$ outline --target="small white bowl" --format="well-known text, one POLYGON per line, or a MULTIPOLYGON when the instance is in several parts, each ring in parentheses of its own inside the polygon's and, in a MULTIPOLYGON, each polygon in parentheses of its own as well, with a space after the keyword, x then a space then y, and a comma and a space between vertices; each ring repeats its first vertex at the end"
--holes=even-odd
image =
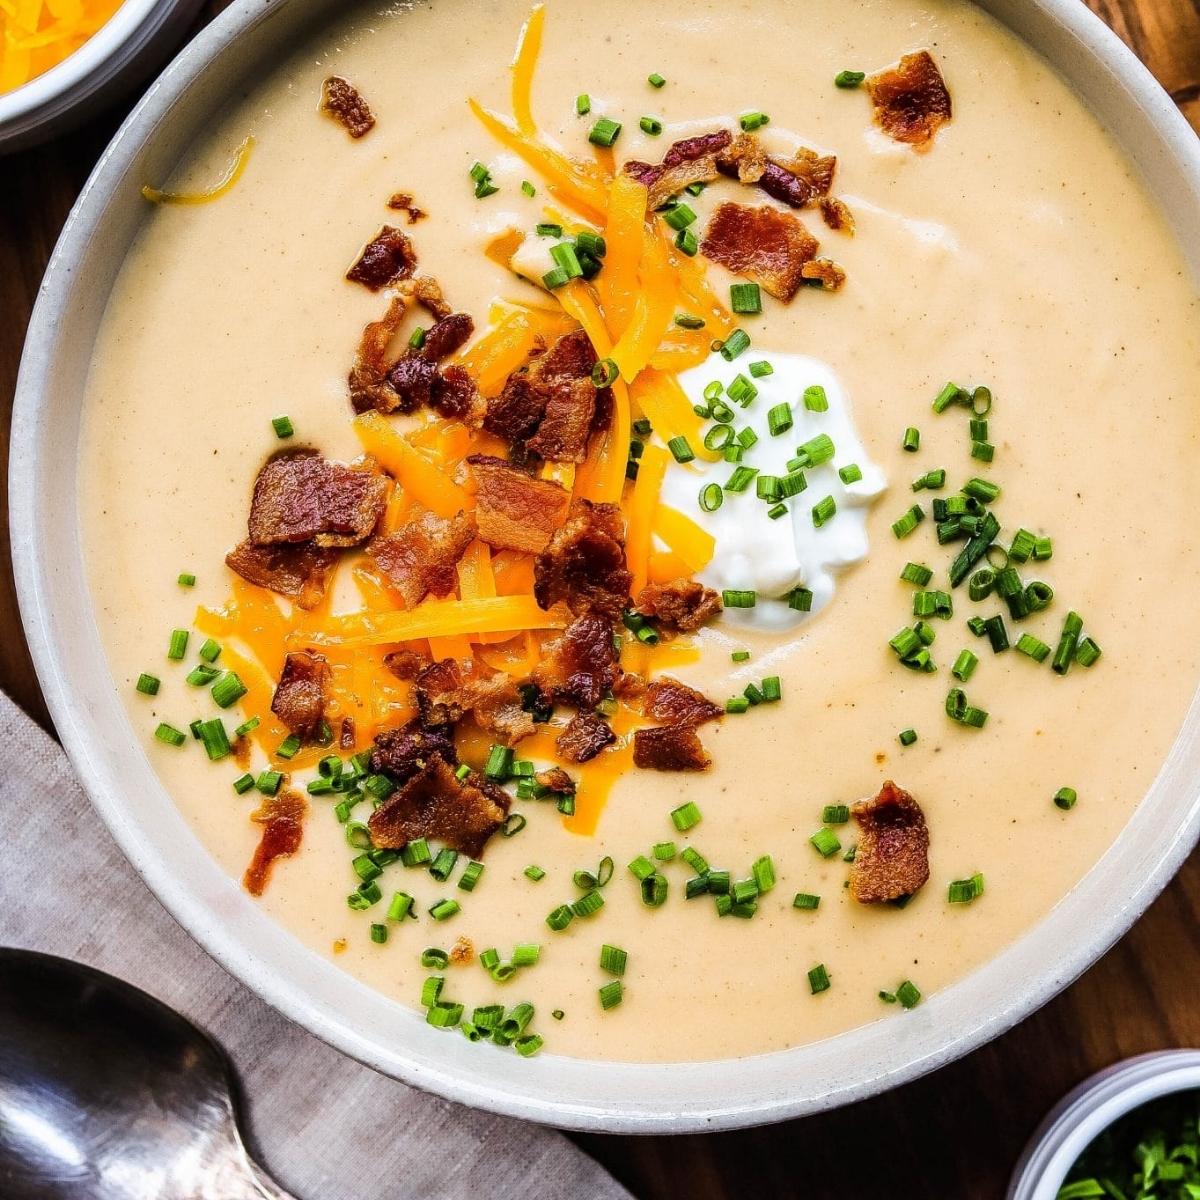
POLYGON ((1010 1182, 1006 1200, 1054 1200, 1065 1177, 1081 1154, 1101 1133, 1125 1115, 1155 1099, 1178 1092, 1200 1088, 1200 1050, 1172 1050, 1145 1054, 1116 1064, 1088 1078, 1065 1097, 1044 1120, 1023 1151, 1010 1182))
POLYGON ((61 62, 12 91, 0 93, 0 155, 28 146, 95 114, 101 106, 147 75, 165 59, 169 50, 179 43, 202 0, 125 0, 110 18, 78 49, 61 62))

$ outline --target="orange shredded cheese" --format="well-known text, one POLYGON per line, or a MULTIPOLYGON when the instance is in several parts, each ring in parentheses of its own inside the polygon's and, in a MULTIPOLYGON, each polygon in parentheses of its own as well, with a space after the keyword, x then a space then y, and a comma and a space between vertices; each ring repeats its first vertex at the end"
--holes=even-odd
POLYGON ((208 203, 221 197, 232 189, 246 169, 254 143, 253 136, 247 136, 236 150, 232 162, 220 180, 211 187, 200 192, 178 192, 163 190, 145 184, 141 189, 142 195, 148 201, 159 204, 190 205, 198 205, 208 203))
POLYGON ((395 430, 380 414, 372 412, 358 416, 354 422, 355 430, 363 445, 399 483, 412 499, 440 516, 451 517, 466 509, 474 507, 474 498, 468 495, 436 461, 415 448, 407 438, 395 430))
POLYGON ((0 94, 14 90, 56 66, 72 54, 106 23, 120 6, 121 0, 5 0, 0 5, 0 94))

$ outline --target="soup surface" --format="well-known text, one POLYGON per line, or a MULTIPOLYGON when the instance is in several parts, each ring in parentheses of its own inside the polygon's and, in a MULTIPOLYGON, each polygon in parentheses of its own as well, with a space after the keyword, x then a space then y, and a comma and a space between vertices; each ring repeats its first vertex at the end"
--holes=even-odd
MULTIPOLYGON (((812 611, 769 622, 731 608, 693 636, 644 653, 719 703, 777 676, 783 699, 729 714, 700 730, 712 764, 706 772, 614 771, 610 790, 581 788, 574 818, 543 801, 515 801, 526 827, 487 842, 482 879, 470 893, 421 869, 386 865, 380 902, 356 911, 346 899, 359 885, 334 796, 310 795, 299 851, 275 863, 260 903, 307 948, 413 1008, 427 976, 422 948, 541 946, 539 961, 501 984, 475 962, 447 967, 445 993, 468 1006, 532 1001, 547 1051, 591 1058, 680 1061, 775 1051, 906 1012, 879 999, 908 979, 925 994, 947 987, 1029 929, 1098 861, 1151 783, 1180 725, 1200 668, 1192 618, 1200 591, 1200 547, 1190 531, 1199 504, 1197 294, 1178 248, 1130 165, 1072 92, 1026 47, 974 6, 949 0, 697 0, 683 9, 552 0, 532 91, 541 134, 589 163, 588 129, 603 115, 622 122, 614 159, 658 162, 671 141, 765 112, 764 145, 806 145, 839 157, 834 190, 855 216, 855 235, 829 230, 812 207, 798 215, 848 277, 839 291, 803 288, 788 305, 762 295, 762 314, 736 317, 753 341, 739 365, 779 356, 776 374, 754 379, 772 405, 815 371, 887 492, 832 519, 861 519, 865 539, 812 611), (1015 623, 996 594, 976 604, 944 572, 965 541, 938 546, 930 504, 976 476, 995 483, 1004 547, 1021 528, 1052 539, 1053 556, 1020 564, 1022 579, 1052 586, 1051 605, 1015 623), (929 881, 905 906, 857 903, 846 886, 856 825, 829 825, 841 848, 825 857, 810 843, 826 808, 875 795, 886 778, 913 793, 929 825, 929 881), (894 140, 874 123, 866 89, 833 86, 840 70, 881 71, 921 48, 933 53, 953 98, 953 117, 922 150, 894 140), (685 901, 688 865, 662 861, 668 901, 649 908, 626 864, 668 841, 743 879, 768 854, 778 880, 748 919, 718 916, 711 895, 685 901), (931 616, 933 673, 904 669, 888 639, 915 619, 905 563, 928 564, 955 607, 948 620, 931 616), (1014 646, 1023 632, 1055 649, 1071 610, 1104 654, 1061 675, 1014 646), (991 388, 990 461, 973 457, 966 409, 930 410, 947 379, 991 388), (580 897, 573 873, 615 860, 601 910, 553 933, 546 914, 580 897), (601 1008, 601 944, 628 951, 620 1005, 601 1008), (1013 649, 998 653, 966 621, 1004 612, 1013 649), (946 715, 951 687, 989 715, 980 729, 946 715), (948 903, 948 885, 982 873, 985 890, 968 903, 948 903), (413 895, 418 921, 385 920, 395 890, 413 895), (916 501, 925 519, 905 538, 890 528, 916 501), (942 467, 947 487, 912 493, 911 480, 942 467), (702 819, 680 832, 669 814, 691 800, 702 819), (965 683, 950 675, 961 650, 980 659, 965 683), (442 897, 462 908, 441 923, 427 912, 442 897), (821 964, 832 985, 815 994, 808 973, 821 964), (820 896, 816 910, 792 907, 796 892, 820 896), (664 123, 661 136, 638 128, 642 115, 664 123), (919 450, 901 447, 907 427, 920 430, 919 450), (1063 787, 1079 796, 1069 810, 1053 802, 1063 787)), ((230 787, 245 770, 292 769, 255 746, 248 763, 154 740, 156 724, 270 716, 256 691, 225 714, 184 677, 197 661, 196 605, 221 612, 236 581, 222 559, 244 536, 252 483, 268 455, 300 443, 346 463, 361 455, 345 384, 361 330, 387 307, 384 296, 344 279, 364 243, 386 222, 411 236, 421 266, 484 334, 494 301, 556 302, 482 252, 492 238, 553 220, 545 180, 489 135, 467 107, 468 96, 507 113, 513 43, 529 11, 515 0, 358 9, 247 86, 164 184, 186 193, 211 186, 247 135, 255 144, 238 183, 213 203, 153 208, 111 298, 93 364, 83 447, 85 553, 118 698, 205 851, 240 879, 263 831, 250 817, 264 797, 230 787), (371 106, 377 125, 357 141, 317 109, 323 79, 347 77, 371 106), (410 227, 385 201, 403 191, 427 214, 410 227), (193 629, 186 660, 165 659, 171 629, 193 629), (499 191, 476 199, 478 161, 499 191), (153 697, 134 690, 143 671, 163 680, 153 697), (285 413, 296 436, 282 443, 270 420, 285 413)), ((775 204, 731 179, 686 199, 705 221, 720 199, 775 204)), ((363 604, 348 571, 340 572, 334 609, 363 604)), ((803 527, 832 479, 798 498, 803 527)), ((704 366, 684 376, 690 399, 703 401, 704 366)), ((712 265, 708 281, 723 300, 734 278, 712 265)), ((302 792, 318 757, 308 751, 292 783, 302 792)), ((478 738, 462 757, 480 768, 489 743, 478 738)), ((696 494, 679 483, 670 465, 668 495, 696 494)), ((383 418, 404 430, 423 416, 383 418)), ((730 381, 722 358, 706 376, 730 381)))

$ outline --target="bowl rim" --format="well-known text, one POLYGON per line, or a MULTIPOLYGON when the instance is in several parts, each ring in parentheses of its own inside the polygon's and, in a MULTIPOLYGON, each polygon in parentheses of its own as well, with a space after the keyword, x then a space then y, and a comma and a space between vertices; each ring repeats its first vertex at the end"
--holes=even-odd
MULTIPOLYGON (((1126 931, 1176 871, 1200 835, 1200 697, 1193 700, 1178 740, 1117 841, 1068 896, 1035 926, 993 959, 905 1016, 903 1024, 877 1021, 827 1040, 770 1054, 707 1063, 619 1064, 545 1056, 522 1062, 516 1079, 507 1066, 483 1066, 425 1041, 423 1022, 403 1033, 401 1049, 379 1034, 379 995, 313 954, 302 975, 278 970, 284 947, 297 954, 289 935, 266 916, 246 916, 208 875, 230 882, 215 863, 187 865, 210 886, 202 889, 171 868, 161 831, 139 824, 124 775, 109 763, 96 706, 75 693, 62 643, 72 632, 53 602, 65 567, 41 534, 50 523, 39 509, 39 458, 49 433, 42 406, 66 315, 79 303, 76 268, 96 242, 123 180, 135 168, 166 118, 211 65, 268 16, 316 10, 324 0, 235 0, 172 63, 126 119, 83 189, 52 257, 30 326, 15 395, 10 472, 10 532, 23 625, 47 703, 68 754, 102 819, 158 899, 218 962, 294 1022, 379 1071, 464 1104, 563 1127, 604 1132, 659 1133, 736 1128, 808 1114, 872 1095, 946 1064, 1010 1028, 1065 987, 1126 931), (341 994, 354 997, 357 1024, 327 998, 335 989, 341 994), (851 1047, 864 1061, 849 1081, 841 1063, 851 1047), (1104 878, 1104 868, 1121 873, 1124 886, 1114 890, 1104 878), (1011 978, 1033 981, 1015 996, 1004 986, 1011 978), (1164 838, 1160 810, 1170 807, 1169 834, 1164 838)), ((1012 13, 1057 26, 1125 95, 1124 103, 1151 123, 1168 158, 1183 174, 1185 200, 1200 211, 1200 143, 1165 92, 1119 39, 1078 0, 985 0, 982 6, 1010 26, 1012 13)), ((182 827, 182 818, 162 809, 161 820, 182 827)), ((86 611, 91 614, 90 591, 80 577, 86 611)))
MULTIPOLYGON (((97 86, 107 78, 124 51, 151 25, 156 27, 167 13, 186 0, 124 0, 111 16, 77 49, 57 64, 9 92, 0 93, 0 131, 6 131, 9 125, 16 125, 95 76, 97 86)), ((85 92, 76 97, 81 100, 87 97, 85 92)))

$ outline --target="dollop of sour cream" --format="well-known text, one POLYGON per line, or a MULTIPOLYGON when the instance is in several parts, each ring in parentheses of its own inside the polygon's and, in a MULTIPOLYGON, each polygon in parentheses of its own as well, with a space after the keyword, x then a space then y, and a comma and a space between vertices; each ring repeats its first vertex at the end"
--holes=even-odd
POLYGON ((776 631, 793 627, 832 602, 837 572, 865 559, 869 548, 866 520, 870 505, 887 487, 883 471, 869 459, 854 424, 849 400, 833 368, 818 359, 795 353, 755 352, 752 348, 730 363, 718 355, 681 374, 680 382, 694 405, 705 405, 704 390, 715 380, 722 384, 722 398, 734 413, 733 430, 752 429, 757 439, 745 453, 741 464, 783 478, 800 445, 824 433, 834 442, 832 460, 804 470, 807 488, 786 501, 788 512, 777 519, 767 517, 771 504, 759 498, 754 480, 743 492, 724 491, 721 506, 709 513, 698 502, 706 484, 727 484, 737 466, 726 461, 670 463, 661 494, 662 501, 690 517, 716 539, 713 559, 696 577, 715 590, 753 591, 757 596, 753 608, 726 608, 722 618, 732 624, 776 631), (746 407, 728 399, 728 388, 740 374, 750 380, 759 393, 746 407), (791 413, 791 428, 773 437, 768 424, 768 411, 786 403, 791 413), (787 596, 799 586, 813 593, 809 613, 789 606, 787 596), (836 503, 836 514, 817 527, 812 509, 828 496, 836 503), (822 389, 828 408, 818 412, 805 405, 805 391, 813 386, 822 389), (768 361, 772 373, 752 378, 749 363, 768 361), (862 478, 844 483, 838 470, 857 465, 862 478))

